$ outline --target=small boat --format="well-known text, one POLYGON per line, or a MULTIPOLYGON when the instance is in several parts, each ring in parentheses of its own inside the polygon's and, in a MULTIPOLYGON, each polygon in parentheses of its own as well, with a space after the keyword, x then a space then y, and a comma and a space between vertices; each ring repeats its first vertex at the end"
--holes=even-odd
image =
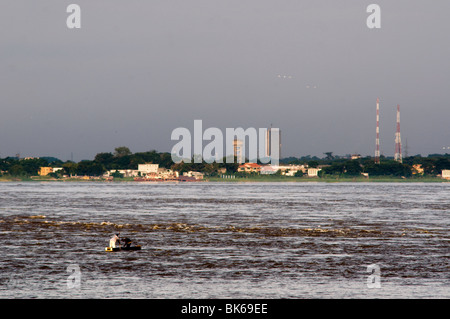
POLYGON ((114 248, 110 247, 106 247, 105 250, 107 252, 126 251, 130 251, 141 250, 141 246, 139 245, 135 246, 127 247, 116 247, 114 248))

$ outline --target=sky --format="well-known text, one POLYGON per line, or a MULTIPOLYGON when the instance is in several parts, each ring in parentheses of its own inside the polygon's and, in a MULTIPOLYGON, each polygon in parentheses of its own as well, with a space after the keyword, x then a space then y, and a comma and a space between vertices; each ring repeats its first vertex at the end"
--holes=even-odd
POLYGON ((115 147, 128 146, 133 153, 154 150, 168 153, 177 142, 170 139, 175 128, 185 127, 193 132, 194 120, 203 120, 203 128, 265 128, 271 125, 281 129, 282 157, 323 156, 326 151, 336 155, 355 154, 372 157, 375 151, 376 99, 380 98, 380 146, 382 155, 393 156, 395 149, 396 105, 401 107, 401 133, 404 150, 406 142, 408 155, 450 152, 450 47, 448 14, 450 7, 449 0, 371 0, 146 0, 70 0, 17 0, 3 2, 0 12, 0 158, 11 156, 52 156, 65 160, 93 159, 99 152, 114 152, 115 147), (81 29, 67 28, 67 5, 77 3, 81 9, 81 29), (368 29, 366 8, 374 2, 381 8, 381 28, 368 29))

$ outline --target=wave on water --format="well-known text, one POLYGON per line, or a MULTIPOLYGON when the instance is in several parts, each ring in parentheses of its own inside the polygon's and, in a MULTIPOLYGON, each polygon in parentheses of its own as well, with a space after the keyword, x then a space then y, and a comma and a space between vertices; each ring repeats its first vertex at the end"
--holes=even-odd
POLYGON ((438 236, 444 238, 450 238, 449 234, 440 230, 435 230, 416 228, 404 228, 396 230, 383 230, 376 226, 374 229, 358 227, 352 228, 345 227, 341 228, 313 227, 306 227, 302 228, 296 227, 250 226, 229 225, 225 226, 209 226, 174 222, 168 223, 147 224, 137 223, 116 223, 108 221, 97 222, 75 221, 69 221, 49 219, 44 215, 33 215, 31 216, 11 216, 0 220, 0 230, 4 230, 24 231, 28 232, 60 229, 68 232, 68 234, 79 231, 79 232, 92 231, 107 232, 126 231, 134 233, 143 233, 161 231, 192 233, 232 233, 255 234, 270 237, 293 237, 297 236, 302 237, 316 237, 320 236, 327 237, 344 237, 351 238, 368 237, 389 238, 414 236, 421 235, 438 236))

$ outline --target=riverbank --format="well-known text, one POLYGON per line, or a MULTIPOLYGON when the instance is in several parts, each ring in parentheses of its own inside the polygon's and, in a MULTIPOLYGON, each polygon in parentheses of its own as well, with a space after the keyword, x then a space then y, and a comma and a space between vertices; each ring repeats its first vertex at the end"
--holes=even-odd
POLYGON ((252 177, 226 179, 215 177, 208 178, 208 181, 213 182, 283 182, 303 182, 326 183, 337 183, 360 182, 366 183, 371 182, 381 182, 385 183, 389 182, 402 183, 449 183, 450 180, 446 180, 439 177, 420 177, 406 178, 386 176, 380 177, 369 177, 371 178, 363 177, 321 177, 323 178, 315 177, 311 178, 307 177, 302 177, 270 176, 250 176, 252 177))
MULTIPOLYGON (((282 176, 260 175, 253 175, 255 176, 230 178, 212 177, 208 177, 203 180, 204 182, 227 183, 250 183, 285 182, 290 182, 295 183, 299 182, 328 183, 337 183, 360 182, 366 183, 370 182, 395 183, 450 183, 450 180, 443 179, 439 177, 415 177, 407 178, 387 176, 375 177, 321 177, 323 178, 315 177, 296 177, 282 176)), ((2 176, 4 177, 0 177, 0 182, 107 182, 111 183, 122 182, 134 182, 138 183, 141 181, 135 181, 133 177, 125 178, 116 178, 112 180, 103 178, 56 178, 44 176, 18 177, 2 176)), ((155 181, 155 183, 163 183, 161 182, 155 181)))

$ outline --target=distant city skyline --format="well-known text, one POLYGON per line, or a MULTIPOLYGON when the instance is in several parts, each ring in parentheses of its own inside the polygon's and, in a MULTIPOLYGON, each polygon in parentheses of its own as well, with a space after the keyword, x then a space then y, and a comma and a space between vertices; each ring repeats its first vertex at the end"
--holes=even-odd
POLYGON ((1 27, 0 60, 0 158, 20 153, 22 157, 52 156, 63 160, 92 160, 98 152, 114 152, 115 147, 128 146, 133 153, 151 151, 170 152, 174 144, 170 133, 177 127, 192 128, 194 119, 201 119, 206 127, 216 127, 223 130, 228 127, 277 127, 283 132, 282 157, 323 156, 326 151, 337 155, 356 154, 375 156, 375 102, 380 97, 380 154, 391 158, 395 153, 396 111, 398 103, 402 109, 401 134, 403 145, 407 139, 408 155, 442 153, 450 153, 450 130, 447 122, 450 117, 450 47, 446 34, 450 2, 446 0, 426 1, 422 0, 376 1, 381 9, 381 28, 370 29, 367 24, 369 3, 346 0, 289 1, 251 0, 246 1, 176 0, 170 2, 102 0, 75 0, 81 9, 81 28, 69 29, 66 24, 68 2, 49 0, 44 3, 30 0, 4 3, 0 15, 1 27))

